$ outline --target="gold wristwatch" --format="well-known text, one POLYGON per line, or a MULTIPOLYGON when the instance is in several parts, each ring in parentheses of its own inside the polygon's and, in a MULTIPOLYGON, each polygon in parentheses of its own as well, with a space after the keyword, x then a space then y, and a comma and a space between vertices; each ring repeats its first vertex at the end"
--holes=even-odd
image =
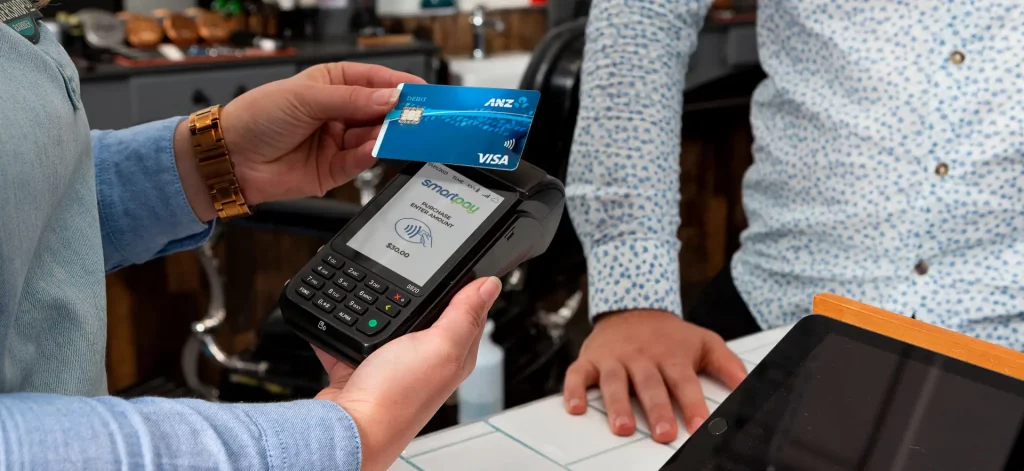
POLYGON ((221 104, 212 107, 192 113, 189 119, 189 128, 192 144, 198 163, 200 175, 208 187, 216 210, 220 218, 224 220, 252 214, 246 203, 234 172, 234 167, 223 135, 220 118, 221 104))

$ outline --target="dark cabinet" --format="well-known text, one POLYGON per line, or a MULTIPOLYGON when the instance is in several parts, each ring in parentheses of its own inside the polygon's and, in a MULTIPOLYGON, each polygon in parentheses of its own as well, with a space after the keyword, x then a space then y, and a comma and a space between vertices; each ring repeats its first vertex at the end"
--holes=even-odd
POLYGON ((187 115, 196 110, 216 104, 225 104, 246 91, 270 82, 290 77, 295 74, 295 67, 291 65, 238 68, 222 70, 189 72, 155 75, 130 78, 128 82, 133 117, 136 124, 169 117, 187 115))
POLYGON ((92 129, 119 129, 151 121, 177 116, 185 116, 196 110, 216 104, 225 104, 241 94, 267 83, 286 78, 317 63, 341 60, 378 64, 418 76, 429 82, 436 82, 435 50, 421 45, 406 52, 390 52, 379 55, 347 55, 335 51, 322 54, 299 56, 292 62, 257 65, 230 64, 164 72, 150 70, 139 73, 122 72, 118 75, 86 74, 81 81, 82 99, 92 129))

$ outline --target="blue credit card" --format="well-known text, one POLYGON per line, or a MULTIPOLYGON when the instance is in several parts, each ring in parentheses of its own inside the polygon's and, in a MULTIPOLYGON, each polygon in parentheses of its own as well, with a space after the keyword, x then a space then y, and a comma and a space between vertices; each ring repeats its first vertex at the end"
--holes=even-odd
POLYGON ((531 90, 499 89, 441 85, 401 84, 399 99, 394 109, 387 114, 373 151, 376 158, 489 168, 503 170, 514 170, 518 166, 540 97, 539 92, 531 90))

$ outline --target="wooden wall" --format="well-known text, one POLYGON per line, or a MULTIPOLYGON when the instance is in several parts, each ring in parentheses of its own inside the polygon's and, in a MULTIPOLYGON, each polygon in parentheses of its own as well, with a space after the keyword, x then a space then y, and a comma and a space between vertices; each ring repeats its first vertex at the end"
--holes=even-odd
POLYGON ((680 161, 680 211, 681 221, 678 233, 681 244, 680 255, 680 275, 685 306, 728 262, 738 246, 738 236, 747 225, 742 205, 741 188, 743 174, 752 162, 751 151, 752 139, 746 106, 704 112, 688 117, 685 124, 680 161))
MULTIPOLYGON (((490 30, 485 34, 487 52, 491 54, 504 51, 532 51, 546 31, 547 25, 546 11, 543 7, 518 10, 494 11, 488 13, 488 18, 498 18, 505 24, 504 32, 500 33, 490 30)), ((473 28, 469 21, 469 14, 456 14, 440 16, 411 18, 383 18, 383 23, 388 30, 412 32, 419 28, 428 28, 431 32, 433 40, 441 46, 444 54, 450 56, 466 56, 472 53, 473 45, 473 28)))
POLYGON ((205 311, 206 293, 194 254, 188 252, 174 255, 137 266, 128 267, 107 276, 108 334, 107 364, 108 386, 111 392, 120 391, 139 382, 165 375, 178 377, 180 353, 188 334, 190 323, 202 317, 205 311))

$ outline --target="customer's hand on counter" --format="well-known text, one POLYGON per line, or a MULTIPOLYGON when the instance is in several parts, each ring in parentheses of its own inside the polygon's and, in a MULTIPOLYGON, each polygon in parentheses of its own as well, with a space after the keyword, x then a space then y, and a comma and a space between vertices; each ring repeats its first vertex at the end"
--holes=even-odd
MULTIPOLYGON (((373 164, 372 149, 385 115, 396 104, 399 93, 396 87, 402 83, 425 83, 418 77, 377 65, 345 62, 316 65, 292 77, 267 84, 243 94, 226 105, 220 115, 223 134, 245 199, 251 205, 272 201, 323 195, 328 191, 345 183, 373 164)), ((206 184, 199 177, 186 119, 179 125, 174 138, 175 153, 184 188, 190 203, 201 221, 209 221, 216 217, 206 184)))
POLYGON ((396 338, 372 354, 356 370, 313 347, 331 378, 331 384, 316 397, 336 402, 353 418, 360 434, 364 471, 377 470, 383 471, 395 461, 403 450, 474 368, 479 345, 489 310, 500 292, 501 284, 497 278, 491 277, 474 281, 458 292, 434 325, 427 329, 396 338))
POLYGON ((663 443, 672 442, 678 434, 672 400, 680 405, 688 431, 692 433, 709 415, 698 376, 704 370, 733 390, 746 376, 745 366, 716 333, 682 320, 667 311, 638 310, 607 314, 598 317, 593 330, 582 346, 579 357, 568 369, 564 385, 565 405, 570 414, 583 414, 587 409, 586 388, 599 384, 612 432, 626 437, 635 431, 635 420, 630 403, 630 382, 642 406, 654 440, 663 443))

